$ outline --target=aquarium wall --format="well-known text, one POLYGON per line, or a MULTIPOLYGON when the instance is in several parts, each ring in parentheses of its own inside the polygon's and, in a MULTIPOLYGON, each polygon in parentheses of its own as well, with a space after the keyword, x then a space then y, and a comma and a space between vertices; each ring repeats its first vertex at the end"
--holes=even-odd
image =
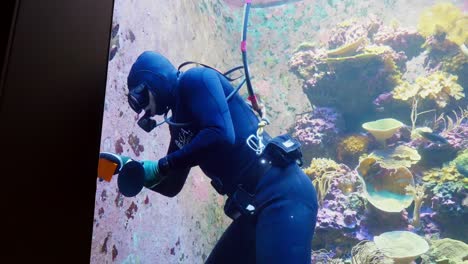
MULTIPOLYGON (((467 190, 468 186, 468 107, 466 93, 468 85, 468 1, 391 0, 381 1, 321 0, 252 0, 248 32, 248 59, 253 88, 266 108, 270 124, 265 128, 271 135, 290 133, 301 142, 304 159, 303 168, 316 188, 320 205, 311 255, 311 263, 461 263, 468 258, 467 190)), ((148 0, 130 1, 116 0, 110 41, 109 62, 101 142, 101 150, 121 154, 141 160, 161 158, 166 154, 170 137, 167 125, 163 125, 148 133, 138 127, 136 114, 128 107, 126 82, 131 65, 144 50, 158 51, 177 65, 189 60, 204 63, 223 71, 242 64, 240 47, 243 13, 243 0, 188 0, 172 1, 148 0)), ((97 180, 97 186, 91 257, 91 263, 203 263, 219 237, 231 221, 223 213, 224 198, 215 192, 206 176, 196 166, 191 172, 181 193, 172 199, 145 189, 135 197, 128 198, 119 193, 116 177, 109 182, 97 180)), ((246 98, 247 94, 245 87, 239 92, 246 98)))

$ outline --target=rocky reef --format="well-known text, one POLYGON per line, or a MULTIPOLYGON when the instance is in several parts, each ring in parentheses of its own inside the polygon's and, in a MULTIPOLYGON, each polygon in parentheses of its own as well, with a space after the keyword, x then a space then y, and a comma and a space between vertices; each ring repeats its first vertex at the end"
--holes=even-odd
POLYGON ((336 149, 332 146, 336 146, 338 138, 344 129, 344 124, 343 117, 335 109, 327 107, 315 107, 311 112, 302 114, 298 117, 293 130, 292 135, 298 139, 302 145, 302 149, 304 160, 307 163, 311 161, 313 157, 334 157, 336 149))

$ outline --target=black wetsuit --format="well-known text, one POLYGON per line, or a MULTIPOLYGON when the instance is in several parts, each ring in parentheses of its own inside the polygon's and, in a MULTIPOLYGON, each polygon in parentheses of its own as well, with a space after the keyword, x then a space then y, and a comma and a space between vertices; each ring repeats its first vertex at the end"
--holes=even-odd
POLYGON ((182 188, 186 180, 190 168, 198 165, 207 176, 222 184, 222 188, 216 188, 218 192, 230 196, 238 184, 250 185, 258 179, 258 183, 248 189, 255 194, 256 215, 252 216, 241 216, 232 223, 223 235, 208 258, 207 263, 292 263, 305 264, 311 261, 311 243, 316 222, 317 206, 316 193, 310 180, 296 164, 283 168, 274 167, 264 168, 255 152, 247 146, 246 139, 257 131, 258 119, 244 100, 237 93, 228 103, 226 98, 234 89, 224 76, 208 68, 198 67, 181 74, 173 91, 175 102, 171 108, 173 122, 191 122, 190 126, 182 127, 170 126, 171 139, 167 157, 171 169, 168 177, 152 190, 167 196, 175 196, 182 188))

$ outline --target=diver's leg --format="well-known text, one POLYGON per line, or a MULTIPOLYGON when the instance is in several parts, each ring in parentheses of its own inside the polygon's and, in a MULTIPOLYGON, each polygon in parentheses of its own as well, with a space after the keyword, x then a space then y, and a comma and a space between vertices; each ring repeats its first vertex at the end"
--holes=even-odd
POLYGON ((311 246, 316 220, 316 209, 312 208, 304 202, 292 200, 281 200, 271 204, 262 210, 258 219, 256 233, 256 259, 258 264, 290 263, 301 264, 311 264, 311 246))
POLYGON ((258 198, 265 203, 260 207, 257 217, 256 234, 256 259, 258 264, 290 263, 299 264, 311 264, 311 245, 315 227, 318 208, 316 192, 310 179, 305 174, 300 167, 294 164, 285 168, 274 168, 262 179, 258 188, 258 198))
POLYGON ((205 263, 208 264, 240 264, 238 263, 246 264, 255 263, 255 227, 251 218, 241 217, 235 221, 233 221, 223 234, 213 249, 205 263))

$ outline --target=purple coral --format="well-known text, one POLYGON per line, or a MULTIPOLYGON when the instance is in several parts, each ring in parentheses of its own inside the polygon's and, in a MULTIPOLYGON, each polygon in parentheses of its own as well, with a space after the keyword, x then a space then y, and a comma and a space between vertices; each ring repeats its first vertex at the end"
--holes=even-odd
POLYGON ((409 59, 410 59, 420 54, 423 50, 421 47, 425 40, 426 39, 415 30, 411 30, 406 28, 398 27, 381 26, 378 31, 374 36, 374 42, 377 44, 390 46, 394 50, 398 52, 404 52, 409 59))
POLYGON ((441 133, 447 140, 452 147, 457 150, 461 150, 468 149, 468 122, 462 122, 457 128, 450 131, 446 131, 441 133))
MULTIPOLYGON (((427 217, 427 224, 426 228, 430 228, 424 232, 434 232, 438 230, 431 230, 432 227, 440 229, 440 235, 443 237, 449 237, 467 242, 468 233, 468 229, 459 227, 466 225, 465 219, 468 217, 468 209, 463 203, 463 201, 468 195, 467 189, 460 180, 457 182, 451 181, 440 183, 429 183, 428 188, 431 194, 427 199, 428 200, 427 205, 433 213, 427 217)), ((422 219, 424 221, 423 216, 422 219)))
POLYGON ((343 129, 342 119, 341 115, 332 108, 322 107, 317 107, 310 113, 303 114, 296 122, 293 135, 301 142, 306 163, 310 161, 314 157, 332 155, 332 153, 326 153, 325 150, 333 150, 336 148, 331 148, 329 144, 336 144, 336 140, 338 135, 343 129))
POLYGON ((319 209, 317 217, 316 234, 313 242, 314 247, 326 249, 344 253, 349 251, 354 244, 363 239, 369 239, 370 236, 362 226, 362 220, 365 214, 365 203, 361 194, 362 190, 356 172, 345 165, 341 163, 340 167, 344 172, 332 179, 330 190, 326 195, 323 204, 319 209), (350 183, 353 187, 350 192, 342 186, 349 186, 350 183))
POLYGON ((327 56, 327 51, 324 49, 319 49, 311 48, 306 50, 301 50, 295 53, 291 58, 289 62, 289 65, 292 71, 296 72, 299 76, 303 78, 305 81, 306 86, 315 86, 317 82, 327 75, 332 75, 332 69, 330 68, 328 72, 324 71, 326 73, 321 73, 323 68, 328 68, 324 60, 327 56))
POLYGON ((337 48, 345 44, 354 42, 363 37, 367 38, 371 38, 379 29, 381 27, 382 21, 375 17, 369 17, 368 21, 362 21, 361 23, 357 23, 351 20, 340 24, 336 27, 331 30, 330 37, 328 41, 328 45, 330 49, 337 48))

